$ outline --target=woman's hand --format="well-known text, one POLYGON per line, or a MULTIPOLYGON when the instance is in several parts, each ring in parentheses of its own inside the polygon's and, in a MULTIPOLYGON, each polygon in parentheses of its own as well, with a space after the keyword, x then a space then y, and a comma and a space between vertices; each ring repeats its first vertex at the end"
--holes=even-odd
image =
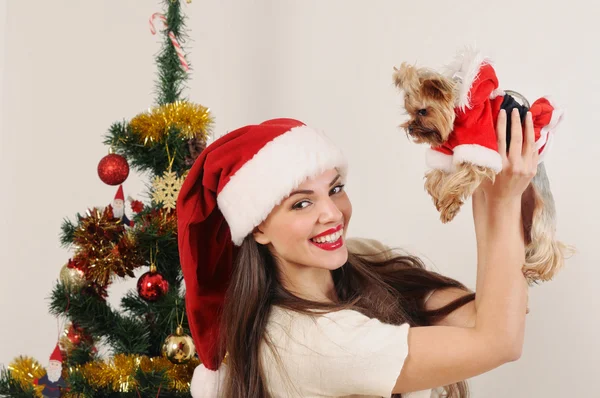
POLYGON ((538 161, 538 152, 536 148, 534 131, 531 113, 528 111, 525 123, 525 131, 523 132, 521 120, 516 108, 511 114, 511 137, 510 146, 507 154, 506 136, 507 116, 505 111, 501 110, 498 117, 496 130, 498 141, 498 147, 499 153, 502 158, 502 171, 496 175, 494 183, 488 180, 481 183, 479 188, 485 196, 486 202, 511 201, 521 201, 521 197, 536 173, 538 161))
MULTIPOLYGON (((485 247, 489 244, 490 222, 499 217, 506 217, 510 213, 519 219, 520 245, 524 245, 523 221, 517 209, 521 208, 522 198, 528 196, 530 183, 537 170, 538 152, 535 146, 534 130, 531 114, 527 114, 524 133, 519 115, 516 111, 511 114, 511 141, 508 155, 506 149, 506 114, 503 109, 499 115, 497 123, 497 132, 499 152, 502 158, 503 170, 496 176, 494 184, 488 180, 484 181, 472 196, 473 214, 477 246, 477 254, 478 274, 476 291, 481 292, 485 271, 480 265, 488 262, 486 255, 490 251, 485 247)), ((481 295, 477 293, 474 307, 478 308, 481 300, 481 295)))

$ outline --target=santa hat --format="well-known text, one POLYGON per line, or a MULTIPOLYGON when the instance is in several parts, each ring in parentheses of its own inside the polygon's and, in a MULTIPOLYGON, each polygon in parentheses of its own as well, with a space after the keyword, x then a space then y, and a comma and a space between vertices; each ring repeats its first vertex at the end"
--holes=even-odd
POLYGON ((118 200, 119 199, 124 201, 124 195, 122 185, 120 185, 114 198, 114 200, 118 200))
POLYGON ((223 136, 204 149, 193 165, 181 188, 177 202, 179 255, 186 287, 186 308, 192 336, 202 364, 196 368, 191 385, 192 397, 217 397, 224 377, 223 352, 219 344, 221 333, 219 322, 237 248, 243 241, 289 193, 307 178, 315 176, 331 168, 336 168, 343 177, 347 174, 347 165, 344 155, 325 135, 294 119, 272 119, 259 124, 242 127, 223 136))
POLYGON ((58 344, 57 344, 54 349, 50 357, 50 361, 57 361, 61 363, 63 362, 63 358, 58 344))

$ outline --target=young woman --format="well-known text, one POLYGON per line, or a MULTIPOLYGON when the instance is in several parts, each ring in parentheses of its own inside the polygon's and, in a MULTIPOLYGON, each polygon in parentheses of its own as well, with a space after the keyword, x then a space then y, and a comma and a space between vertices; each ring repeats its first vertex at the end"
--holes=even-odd
POLYGON ((524 241, 521 218, 521 197, 535 173, 538 160, 530 114, 526 120, 523 133, 518 113, 513 115, 510 148, 506 148, 506 114, 501 114, 498 120, 499 151, 503 158, 503 169, 493 182, 484 183, 472 197, 477 246, 477 296, 458 282, 426 269, 422 262, 414 256, 391 252, 376 241, 365 239, 345 239, 353 209, 344 188, 348 168, 343 155, 326 136, 293 119, 277 119, 239 129, 220 138, 205 149, 194 164, 182 188, 177 204, 180 256, 186 287, 186 303, 191 332, 202 363, 195 371, 191 386, 193 397, 389 397, 395 394, 412 398, 431 397, 433 388, 443 386, 450 397, 467 397, 465 380, 519 358, 522 350, 527 300, 527 284, 521 270, 524 259, 524 241))

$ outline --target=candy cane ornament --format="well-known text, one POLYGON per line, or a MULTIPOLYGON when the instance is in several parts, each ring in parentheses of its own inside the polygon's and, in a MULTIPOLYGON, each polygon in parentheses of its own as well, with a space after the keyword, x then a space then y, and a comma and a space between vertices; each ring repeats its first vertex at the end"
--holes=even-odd
MULTIPOLYGON (((173 32, 169 31, 168 35, 174 47, 179 59, 182 66, 185 71, 189 71, 189 65, 185 59, 185 56, 183 51, 173 32)), ((158 12, 151 15, 149 22, 150 24, 150 28, 152 35, 156 34, 156 29, 154 25, 154 20, 158 19, 163 23, 164 29, 168 29, 167 21, 166 16, 158 12)))

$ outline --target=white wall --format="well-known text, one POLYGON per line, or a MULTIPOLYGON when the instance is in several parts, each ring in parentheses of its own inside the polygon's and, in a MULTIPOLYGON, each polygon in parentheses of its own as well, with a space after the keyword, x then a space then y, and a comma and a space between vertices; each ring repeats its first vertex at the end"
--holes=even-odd
MULTIPOLYGON (((547 162, 559 218, 559 236, 580 249, 556 280, 531 289, 525 350, 521 360, 471 380, 473 397, 574 397, 594 395, 600 352, 597 333, 600 323, 600 298, 596 284, 600 275, 593 249, 599 236, 596 227, 600 222, 596 208, 599 174, 592 162, 600 156, 597 128, 600 58, 595 41, 600 35, 592 3, 585 1, 426 2, 323 0, 232 1, 196 0, 186 6, 193 40, 189 58, 195 67, 189 98, 211 108, 217 120, 217 136, 242 125, 274 117, 295 117, 326 131, 343 146, 351 161, 351 178, 348 188, 355 208, 350 234, 373 237, 424 254, 440 272, 475 286, 475 246, 469 202, 452 224, 442 225, 422 186, 424 148, 411 144, 396 126, 402 121, 401 99, 391 82, 392 66, 406 60, 432 66, 442 65, 462 44, 477 44, 495 58, 502 87, 515 89, 532 98, 551 93, 569 112, 547 162)), ((107 151, 100 141, 111 122, 131 118, 151 105, 155 69, 152 61, 159 45, 148 29, 148 16, 159 9, 157 1, 111 0, 100 2, 8 1, 6 26, 0 24, 6 34, 3 93, 4 97, 1 168, 4 182, 1 208, 5 209, 0 252, 4 274, 0 281, 0 308, 5 322, 0 329, 0 362, 7 363, 19 353, 47 359, 56 340, 56 322, 47 312, 47 300, 52 284, 70 254, 58 244, 61 220, 91 206, 108 204, 115 192, 96 177, 96 164, 107 151)), ((126 194, 137 195, 144 190, 144 178, 132 175, 125 184, 126 194)), ((120 293, 135 285, 133 279, 113 288, 111 302, 118 303, 120 293)))

